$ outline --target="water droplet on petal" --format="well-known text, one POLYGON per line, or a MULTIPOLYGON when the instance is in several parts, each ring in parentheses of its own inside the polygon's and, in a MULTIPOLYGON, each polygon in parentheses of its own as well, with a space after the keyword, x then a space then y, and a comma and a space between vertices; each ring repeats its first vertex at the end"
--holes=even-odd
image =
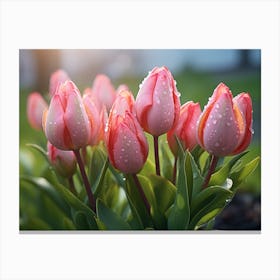
POLYGON ((217 122, 217 120, 214 119, 213 122, 214 126, 217 122))
POLYGON ((226 126, 230 127, 228 126, 231 126, 231 124, 232 123, 228 122, 227 121, 226 126))
POLYGON ((221 118, 222 118, 222 114, 219 114, 218 117, 221 118))
POLYGON ((215 106, 217 109, 221 106, 217 103, 215 106))
POLYGON ((215 145, 215 147, 219 147, 220 146, 219 142, 216 142, 215 145))

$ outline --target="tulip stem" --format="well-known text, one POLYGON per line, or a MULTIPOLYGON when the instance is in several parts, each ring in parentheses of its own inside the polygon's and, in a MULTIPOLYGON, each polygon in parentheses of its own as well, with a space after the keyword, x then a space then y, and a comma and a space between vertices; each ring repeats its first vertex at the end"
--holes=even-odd
POLYGON ((155 157, 156 171, 156 175, 160 176, 160 168, 159 155, 158 140, 159 137, 158 136, 154 136, 154 153, 155 157))
POLYGON ((177 169, 177 161, 178 157, 176 155, 174 160, 173 175, 172 182, 175 186, 176 185, 176 181, 177 169))
POLYGON ((68 177, 69 188, 72 193, 76 196, 77 194, 74 183, 73 178, 73 177, 72 175, 69 179, 68 177))
POLYGON ((96 205, 95 200, 93 194, 91 190, 90 184, 87 176, 85 170, 82 158, 81 157, 79 150, 75 150, 73 151, 76 157, 77 161, 78 164, 81 172, 81 175, 83 179, 84 184, 87 194, 89 201, 90 206, 93 211, 96 212, 96 205))
POLYGON ((211 162, 209 167, 208 172, 205 178, 204 182, 202 186, 202 190, 203 189, 207 187, 211 177, 212 173, 214 172, 219 159, 219 157, 212 155, 211 162))
POLYGON ((150 209, 151 207, 147 199, 140 182, 136 174, 132 174, 133 179, 142 199, 148 212, 150 215, 150 209))

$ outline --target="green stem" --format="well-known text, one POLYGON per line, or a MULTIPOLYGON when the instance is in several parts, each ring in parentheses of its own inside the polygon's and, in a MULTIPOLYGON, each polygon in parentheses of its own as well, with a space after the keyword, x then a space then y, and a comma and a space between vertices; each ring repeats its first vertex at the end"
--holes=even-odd
POLYGON ((159 137, 157 136, 152 137, 154 138, 154 153, 155 157, 156 171, 156 175, 160 176, 160 168, 159 155, 158 140, 159 137))
POLYGON ((208 172, 205 178, 204 182, 202 186, 202 190, 203 189, 207 187, 210 180, 212 174, 215 170, 216 166, 218 162, 219 157, 212 155, 210 166, 208 170, 208 172))
POLYGON ((73 151, 76 157, 78 165, 79 165, 79 169, 80 169, 84 184, 87 194, 90 206, 93 211, 96 212, 96 203, 92 192, 91 189, 89 181, 85 171, 84 165, 80 154, 79 150, 75 150, 73 151))
POLYGON ((140 182, 136 174, 132 174, 133 179, 142 199, 148 212, 150 215, 150 209, 151 207, 147 199, 140 182))

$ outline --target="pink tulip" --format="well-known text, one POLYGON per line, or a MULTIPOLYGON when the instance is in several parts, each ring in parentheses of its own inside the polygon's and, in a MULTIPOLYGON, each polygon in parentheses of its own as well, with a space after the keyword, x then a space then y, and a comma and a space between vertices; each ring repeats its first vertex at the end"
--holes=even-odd
POLYGON ((191 101, 181 106, 179 119, 177 123, 167 134, 167 138, 169 146, 174 155, 176 156, 178 148, 175 136, 176 135, 182 144, 184 149, 192 150, 197 144, 196 135, 196 124, 199 117, 201 113, 201 109, 199 103, 195 103, 191 101))
POLYGON ((124 90, 128 90, 129 92, 129 89, 127 85, 123 84, 122 84, 120 85, 119 85, 116 91, 118 93, 119 93, 124 90))
POLYGON ((175 82, 169 70, 165 67, 155 67, 144 80, 141 85, 136 100, 136 109, 138 120, 145 131, 155 136, 161 135, 169 131, 176 123, 179 117, 180 105, 179 94, 176 87, 175 82))
POLYGON ((200 145, 211 154, 217 156, 223 156, 236 154, 245 150, 248 146, 251 140, 252 132, 252 102, 249 94, 243 93, 237 96, 233 99, 230 89, 224 84, 220 83, 214 91, 213 95, 199 118, 197 128, 197 139, 200 145))
POLYGON ((88 144, 92 146, 98 144, 99 140, 99 134, 101 122, 100 118, 100 114, 94 103, 91 98, 90 95, 86 94, 84 94, 83 97, 83 103, 85 107, 90 123, 91 132, 88 144))
POLYGON ((133 96, 127 91, 122 91, 117 97, 109 116, 106 132, 106 144, 111 164, 124 173, 131 174, 135 174, 143 167, 148 155, 148 144, 143 131, 135 115, 134 111, 133 96))
POLYGON ((48 154, 48 158, 51 164, 56 171, 62 176, 68 178, 72 176, 73 176, 76 171, 76 159, 74 154, 73 151, 65 151, 58 149, 49 142, 48 142, 47 146, 48 154))
POLYGON ((52 74, 50 78, 49 87, 49 93, 51 97, 53 96, 60 85, 60 84, 65 82, 66 80, 70 80, 70 79, 67 73, 63 70, 59 69, 53 73, 52 74))
POLYGON ((50 103, 49 110, 44 114, 43 123, 44 128, 47 139, 57 148, 63 150, 77 150, 87 145, 91 134, 89 118, 88 117, 79 91, 75 84, 71 81, 67 81, 60 85, 56 93, 52 98, 50 103))
POLYGON ((108 112, 109 112, 115 100, 116 96, 116 92, 110 80, 106 75, 100 74, 101 75, 97 75, 93 83, 92 90, 93 98, 97 100, 96 104, 100 112, 100 109, 101 111, 103 105, 105 105, 108 112))
POLYGON ((28 96, 27 103, 27 115, 29 123, 31 126, 31 127, 35 129, 40 130, 42 129, 42 119, 43 113, 48 107, 47 103, 45 101, 41 95, 37 92, 33 92, 28 96))

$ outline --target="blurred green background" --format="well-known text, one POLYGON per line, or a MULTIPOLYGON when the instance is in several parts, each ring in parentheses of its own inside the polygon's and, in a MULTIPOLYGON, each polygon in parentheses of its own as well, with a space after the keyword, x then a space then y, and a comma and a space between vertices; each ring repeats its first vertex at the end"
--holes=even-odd
MULTIPOLYGON (((242 92, 249 92, 253 101, 253 126, 254 132, 253 139, 248 149, 250 152, 244 157, 247 162, 261 154, 261 50, 166 50, 160 50, 20 50, 19 56, 20 66, 20 89, 19 93, 20 101, 20 175, 25 174, 39 176, 46 167, 46 162, 40 154, 25 144, 30 143, 37 143, 42 146, 46 146, 46 140, 43 132, 33 130, 28 123, 26 115, 26 102, 28 94, 34 91, 39 91, 48 102, 48 84, 51 73, 60 68, 64 69, 82 92, 87 87, 91 87, 96 74, 102 73, 109 76, 115 88, 125 83, 136 97, 139 85, 153 67, 165 65, 169 68, 177 82, 177 87, 181 95, 181 105, 190 100, 200 103, 202 109, 207 103, 215 88, 220 82, 224 82, 231 90, 234 96, 242 92)), ((36 210, 32 204, 38 195, 35 189, 27 186, 20 191, 20 203, 21 219, 25 215, 31 215, 36 210)), ((260 197, 261 185, 261 168, 259 164, 253 175, 249 177, 241 188, 241 192, 249 193, 253 197, 260 197)))

